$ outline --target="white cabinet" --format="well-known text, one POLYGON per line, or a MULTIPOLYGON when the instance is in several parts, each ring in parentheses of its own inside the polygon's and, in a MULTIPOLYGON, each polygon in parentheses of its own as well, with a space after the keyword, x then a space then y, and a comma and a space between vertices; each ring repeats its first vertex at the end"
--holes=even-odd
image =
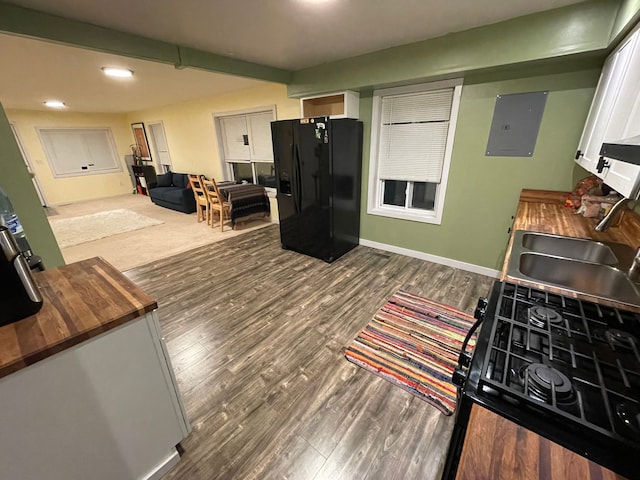
POLYGON ((53 480, 87 479, 98 480, 114 480, 160 479, 180 459, 175 446, 187 435, 190 429, 160 332, 156 313, 152 312, 0 379, 0 462, 3 479, 20 480, 46 479, 53 480))
POLYGON ((273 161, 273 155, 270 122, 274 119, 271 111, 262 112, 243 115, 235 115, 220 117, 219 122, 225 160, 229 162, 242 161, 273 161))
POLYGON ((352 91, 343 91, 319 96, 300 98, 301 110, 301 117, 304 118, 327 116, 334 118, 350 118, 359 119, 359 93, 352 91))
POLYGON ((606 60, 578 149, 577 162, 586 169, 602 178, 605 183, 626 197, 632 197, 636 195, 640 178, 640 166, 610 159, 600 159, 600 151, 602 144, 616 142, 640 134, 640 59, 640 31, 637 27, 632 34, 624 40, 606 60))

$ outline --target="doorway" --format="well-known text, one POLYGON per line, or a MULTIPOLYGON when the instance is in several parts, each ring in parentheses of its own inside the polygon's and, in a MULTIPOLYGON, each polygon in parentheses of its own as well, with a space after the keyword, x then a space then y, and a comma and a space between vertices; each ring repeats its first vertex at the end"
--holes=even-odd
POLYGON ((28 172, 30 176, 41 205, 45 208, 47 205, 46 200, 43 191, 40 186, 34 171, 22 143, 14 124, 10 122, 10 126, 28 172))
POLYGON ((149 123, 149 129, 156 166, 158 173, 164 173, 172 171, 172 164, 165 133, 164 127, 162 121, 149 123))

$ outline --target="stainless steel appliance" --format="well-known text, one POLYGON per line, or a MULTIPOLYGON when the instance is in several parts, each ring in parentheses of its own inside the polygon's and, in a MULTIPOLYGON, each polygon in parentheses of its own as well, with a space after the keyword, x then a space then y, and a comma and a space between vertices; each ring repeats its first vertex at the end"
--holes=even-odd
POLYGON ((282 247, 331 262, 359 244, 361 163, 362 149, 362 122, 352 119, 332 119, 320 117, 307 119, 275 121, 271 123, 277 188, 277 196, 282 247))
POLYGON ((514 284, 496 282, 488 303, 480 303, 476 316, 482 324, 473 356, 463 351, 454 379, 459 386, 459 409, 443 478, 454 478, 472 404, 476 403, 599 464, 631 479, 640 478, 637 460, 640 456, 640 314, 514 284))
POLYGON ((9 230, 5 226, 0 226, 0 277, 2 281, 0 285, 0 326, 11 323, 36 313, 41 309, 43 300, 31 274, 27 261, 21 253, 15 240, 9 230))

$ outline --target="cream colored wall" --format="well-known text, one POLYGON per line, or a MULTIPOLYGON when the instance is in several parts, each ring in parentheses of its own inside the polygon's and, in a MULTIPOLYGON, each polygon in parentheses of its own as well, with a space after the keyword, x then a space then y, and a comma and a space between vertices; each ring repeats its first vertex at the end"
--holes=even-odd
POLYGON ((214 126, 213 114, 263 107, 276 106, 276 115, 278 120, 283 119, 299 118, 300 114, 299 100, 287 98, 286 86, 279 84, 265 84, 265 86, 196 100, 154 109, 130 113, 128 117, 128 123, 143 122, 147 124, 162 120, 173 165, 173 171, 181 173, 197 173, 218 179, 223 177, 217 135, 214 126))
POLYGON ((68 203, 123 194, 132 193, 132 186, 129 174, 124 163, 124 155, 130 153, 129 145, 134 142, 126 115, 16 110, 7 110, 6 114, 10 123, 14 125, 49 205, 68 203), (123 172, 63 178, 55 178, 44 153, 37 131, 38 127, 107 127, 112 131, 123 172))
MULTIPOLYGON (((201 174, 218 179, 224 178, 217 135, 214 123, 213 115, 228 112, 233 112, 276 105, 276 119, 281 120, 301 117, 299 100, 288 98, 285 85, 277 84, 265 84, 265 86, 241 91, 133 113, 128 115, 128 123, 143 122, 147 125, 160 120, 163 123, 174 172, 201 174)), ((271 197, 271 221, 278 222, 278 211, 276 199, 271 197)))
MULTIPOLYGON (((53 205, 131 193, 132 186, 123 158, 130 153, 129 147, 133 139, 129 124, 142 121, 146 125, 156 121, 163 121, 174 172, 203 174, 215 178, 224 178, 213 115, 275 105, 277 119, 299 118, 299 100, 286 97, 286 86, 278 84, 266 84, 261 87, 138 112, 118 115, 63 112, 7 110, 6 114, 10 122, 14 124, 42 188, 48 204, 53 205), (123 171, 118 173, 66 178, 55 178, 46 159, 37 131, 37 127, 110 127, 113 134, 123 171)), ((277 205, 272 198, 272 220, 277 220, 277 205)))

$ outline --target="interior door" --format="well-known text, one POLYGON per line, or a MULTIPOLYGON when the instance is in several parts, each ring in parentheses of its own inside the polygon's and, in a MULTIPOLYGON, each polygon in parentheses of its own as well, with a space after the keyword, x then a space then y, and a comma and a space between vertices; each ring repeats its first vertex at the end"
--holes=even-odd
POLYGON ((44 207, 46 206, 46 201, 42 190, 40 186, 36 177, 35 173, 32 168, 21 141, 19 137, 15 128, 14 124, 11 123, 10 126, 26 167, 29 174, 30 175, 41 205, 44 207))
POLYGON ((274 115, 270 111, 247 115, 247 123, 249 138, 249 144, 251 160, 256 161, 273 161, 272 135, 270 125, 274 115))
POLYGON ((172 170, 172 164, 167 142, 164 128, 162 122, 155 123, 150 123, 149 126, 150 134, 154 151, 154 158, 156 159, 158 172, 165 173, 172 170))
POLYGON ((251 158, 250 153, 249 138, 246 119, 246 115, 240 115, 236 116, 231 116, 223 117, 219 119, 221 129, 225 159, 227 162, 232 161, 249 161, 251 158))

